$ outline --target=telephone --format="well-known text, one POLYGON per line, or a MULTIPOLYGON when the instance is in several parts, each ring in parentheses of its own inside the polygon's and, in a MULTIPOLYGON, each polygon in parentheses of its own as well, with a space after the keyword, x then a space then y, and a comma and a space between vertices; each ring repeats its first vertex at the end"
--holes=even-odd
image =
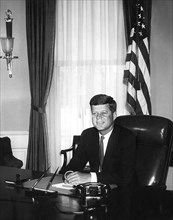
POLYGON ((86 208, 90 208, 102 205, 106 205, 109 192, 110 192, 110 186, 107 184, 88 182, 89 183, 80 184, 76 186, 76 194, 81 198, 81 202, 82 206, 86 208))

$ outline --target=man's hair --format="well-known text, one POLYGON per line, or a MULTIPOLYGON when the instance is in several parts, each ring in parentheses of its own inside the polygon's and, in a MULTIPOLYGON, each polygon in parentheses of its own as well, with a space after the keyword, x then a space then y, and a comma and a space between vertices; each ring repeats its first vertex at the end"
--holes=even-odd
POLYGON ((97 105, 108 104, 111 111, 112 112, 116 112, 117 104, 115 100, 110 96, 103 94, 100 94, 93 96, 90 101, 89 103, 92 108, 92 105, 97 105))

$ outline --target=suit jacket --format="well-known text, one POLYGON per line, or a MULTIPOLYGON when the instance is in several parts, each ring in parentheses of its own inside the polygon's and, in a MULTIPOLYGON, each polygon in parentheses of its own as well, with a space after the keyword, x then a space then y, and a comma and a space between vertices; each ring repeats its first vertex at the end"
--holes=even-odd
POLYGON ((136 138, 134 133, 127 129, 115 124, 113 130, 109 139, 102 166, 102 172, 99 172, 99 135, 97 129, 93 127, 87 129, 82 132, 79 146, 78 146, 73 157, 67 166, 65 172, 68 170, 78 171, 82 172, 88 161, 89 163, 91 172, 96 172, 98 181, 104 183, 122 185, 128 185, 133 182, 135 167, 135 158, 136 138))

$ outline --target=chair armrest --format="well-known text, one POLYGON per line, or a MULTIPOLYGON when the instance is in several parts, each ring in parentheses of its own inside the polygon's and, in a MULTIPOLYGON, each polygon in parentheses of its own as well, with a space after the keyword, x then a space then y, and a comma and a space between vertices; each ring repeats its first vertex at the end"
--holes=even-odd
POLYGON ((74 155, 74 151, 75 149, 72 145, 72 147, 65 149, 64 149, 60 151, 60 155, 63 155, 64 156, 63 160, 63 164, 59 172, 60 174, 64 173, 64 170, 67 165, 67 152, 73 151, 72 152, 74 155))
POLYGON ((74 147, 69 147, 71 148, 61 150, 60 153, 61 154, 65 154, 70 151, 73 151, 74 149, 74 147))
POLYGON ((4 165, 6 166, 20 168, 23 166, 23 162, 19 159, 15 157, 12 155, 6 155, 4 158, 4 165))

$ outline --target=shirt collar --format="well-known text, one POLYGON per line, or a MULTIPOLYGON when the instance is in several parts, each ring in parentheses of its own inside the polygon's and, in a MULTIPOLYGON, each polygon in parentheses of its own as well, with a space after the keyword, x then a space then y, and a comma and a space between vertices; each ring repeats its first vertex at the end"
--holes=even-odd
POLYGON ((102 135, 103 136, 107 139, 109 139, 110 136, 113 130, 112 128, 112 130, 107 133, 108 134, 103 135, 99 133, 99 139, 102 135))

